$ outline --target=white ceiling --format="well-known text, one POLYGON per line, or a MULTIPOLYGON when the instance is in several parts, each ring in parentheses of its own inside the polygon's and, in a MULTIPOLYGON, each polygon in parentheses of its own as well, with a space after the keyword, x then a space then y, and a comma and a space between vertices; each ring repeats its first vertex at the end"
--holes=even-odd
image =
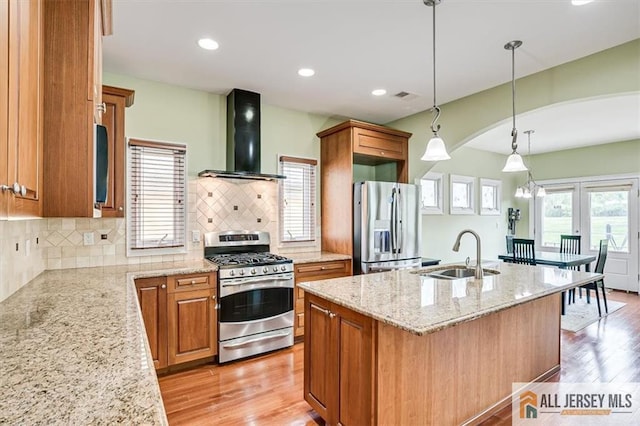
MULTIPOLYGON (((104 70, 225 95, 234 87, 260 92, 264 103, 304 111, 384 123, 427 109, 432 105, 432 9, 419 0, 167 0, 159 1, 113 0, 114 35, 104 39, 104 70), (197 46, 197 40, 205 36, 215 39, 221 45, 217 51, 204 51, 197 46), (301 66, 315 69, 316 75, 310 78, 299 77, 296 72, 301 66), (401 100, 391 96, 401 90, 414 94, 411 100, 401 100), (375 98, 370 92, 377 88, 387 89, 387 95, 375 98)), ((511 54, 502 47, 508 41, 519 38, 524 44, 516 52, 516 78, 522 77, 609 48, 640 37, 640 0, 598 0, 580 7, 572 6, 570 0, 444 0, 437 8, 437 53, 438 103, 442 104, 509 81, 511 77, 511 54)), ((610 130, 616 126, 598 116, 595 121, 610 130)), ((543 130, 537 123, 552 124, 556 118, 531 123, 543 130)))

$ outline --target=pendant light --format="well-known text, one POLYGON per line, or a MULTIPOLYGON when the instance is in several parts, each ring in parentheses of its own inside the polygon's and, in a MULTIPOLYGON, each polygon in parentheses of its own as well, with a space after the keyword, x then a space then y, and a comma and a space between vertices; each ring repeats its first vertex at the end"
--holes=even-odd
MULTIPOLYGON (((522 186, 517 188, 515 194, 515 198, 523 198, 528 199, 533 197, 534 193, 536 197, 540 198, 545 196, 546 192, 543 186, 539 185, 534 179, 531 171, 529 168, 528 173, 527 182, 522 186)), ((528 153, 527 155, 530 160, 531 133, 535 133, 535 130, 527 130, 523 133, 526 133, 528 137, 528 153)))
POLYGON ((511 50, 512 54, 512 102, 513 124, 512 133, 511 131, 512 141, 511 145, 512 149, 512 152, 507 159, 506 163, 502 171, 505 172, 511 172, 526 171, 527 169, 523 162, 522 157, 517 152, 517 136, 516 121, 515 98, 515 49, 522 45, 522 41, 515 40, 507 43, 504 47, 507 50, 511 50))
POLYGON ((440 115, 440 109, 437 105, 436 98, 436 43, 435 39, 436 35, 436 20, 435 15, 436 5, 440 4, 441 0, 423 0, 424 4, 433 8, 433 106, 431 110, 435 113, 435 116, 430 127, 433 134, 427 145, 425 152, 421 158, 422 161, 436 161, 447 160, 451 158, 447 152, 444 142, 438 133, 440 125, 436 123, 440 115))

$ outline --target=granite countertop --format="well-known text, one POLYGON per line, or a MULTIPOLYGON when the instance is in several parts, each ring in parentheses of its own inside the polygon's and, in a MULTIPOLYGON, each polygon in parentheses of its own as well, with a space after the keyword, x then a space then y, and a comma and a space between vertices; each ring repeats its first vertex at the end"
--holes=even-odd
POLYGON ((168 424, 139 308, 133 279, 140 277, 209 272, 217 269, 206 261, 199 261, 59 270, 44 272, 0 304, 0 420, 0 424, 168 424))
POLYGON ((297 284, 305 291, 378 320, 418 335, 428 334, 459 323, 471 320, 539 298, 566 290, 593 281, 603 275, 542 266, 529 266, 499 262, 492 269, 500 273, 496 275, 486 275, 481 281, 471 278, 451 280, 431 278, 424 273, 450 268, 449 264, 415 270, 403 270, 302 283, 297 284))
POLYGON ((294 264, 302 264, 307 263, 322 262, 342 260, 350 260, 352 256, 348 255, 335 253, 323 251, 319 251, 315 252, 310 252, 292 253, 284 254, 282 255, 293 260, 294 264))

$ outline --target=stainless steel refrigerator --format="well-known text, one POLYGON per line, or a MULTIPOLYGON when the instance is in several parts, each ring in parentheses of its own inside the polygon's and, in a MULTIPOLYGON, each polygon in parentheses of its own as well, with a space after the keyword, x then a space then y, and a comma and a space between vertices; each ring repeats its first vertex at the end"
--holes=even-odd
POLYGON ((421 267, 421 252, 420 248, 421 234, 420 187, 416 185, 388 182, 367 181, 354 183, 354 252, 353 256, 354 264, 354 273, 361 274, 397 269, 421 267))

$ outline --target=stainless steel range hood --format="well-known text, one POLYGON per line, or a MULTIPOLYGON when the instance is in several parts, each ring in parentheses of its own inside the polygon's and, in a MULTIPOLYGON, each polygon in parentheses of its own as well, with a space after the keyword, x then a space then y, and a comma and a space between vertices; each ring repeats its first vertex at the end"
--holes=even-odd
POLYGON ((240 89, 233 89, 227 97, 227 170, 203 170, 197 176, 204 177, 233 178, 260 180, 273 180, 286 178, 286 176, 260 173, 260 146, 261 142, 260 125, 261 118, 260 109, 260 94, 240 89))

